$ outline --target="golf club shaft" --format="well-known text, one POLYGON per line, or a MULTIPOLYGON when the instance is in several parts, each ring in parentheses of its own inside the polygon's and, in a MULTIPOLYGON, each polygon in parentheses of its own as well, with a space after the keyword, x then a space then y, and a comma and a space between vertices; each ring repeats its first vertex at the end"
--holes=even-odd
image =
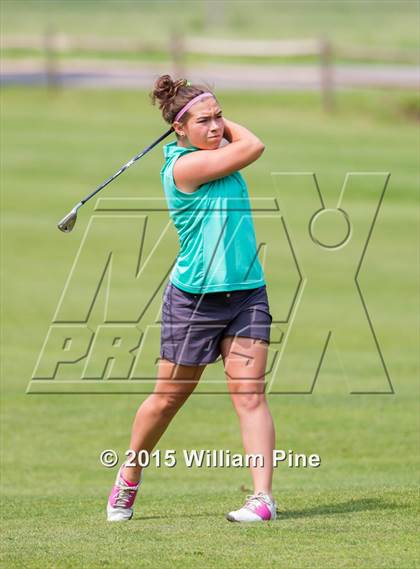
POLYGON ((92 198, 95 195, 112 181, 115 179, 134 163, 136 161, 143 156, 166 137, 174 131, 173 126, 171 128, 150 145, 147 147, 140 153, 133 158, 118 170, 114 175, 109 178, 99 186, 91 193, 88 196, 81 200, 80 204, 82 205, 92 198))

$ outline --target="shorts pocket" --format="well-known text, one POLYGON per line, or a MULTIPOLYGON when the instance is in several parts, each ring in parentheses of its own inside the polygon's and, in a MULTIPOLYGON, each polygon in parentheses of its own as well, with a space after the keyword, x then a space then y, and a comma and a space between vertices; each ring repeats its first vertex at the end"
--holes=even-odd
POLYGON ((170 304, 174 309, 178 308, 183 309, 194 309, 197 303, 197 295, 192 294, 181 290, 176 287, 172 287, 169 297, 170 304))
POLYGON ((189 321, 191 320, 198 301, 195 295, 190 293, 186 293, 172 286, 164 296, 162 303, 162 314, 165 319, 170 319, 171 323, 177 323, 189 321))

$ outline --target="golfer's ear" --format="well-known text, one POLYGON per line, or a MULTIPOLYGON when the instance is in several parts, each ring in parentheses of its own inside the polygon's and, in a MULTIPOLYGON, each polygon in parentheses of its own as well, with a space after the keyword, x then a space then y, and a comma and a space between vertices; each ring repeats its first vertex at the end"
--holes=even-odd
POLYGON ((181 123, 177 121, 175 121, 172 125, 174 129, 175 132, 180 136, 184 136, 183 127, 181 123))

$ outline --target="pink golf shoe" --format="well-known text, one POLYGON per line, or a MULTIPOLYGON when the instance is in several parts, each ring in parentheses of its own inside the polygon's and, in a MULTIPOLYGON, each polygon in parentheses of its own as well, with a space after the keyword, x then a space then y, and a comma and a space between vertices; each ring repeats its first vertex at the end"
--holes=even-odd
POLYGON ((142 482, 143 470, 141 471, 140 480, 137 485, 130 485, 125 482, 121 475, 121 471, 124 466, 124 463, 120 468, 117 474, 115 483, 112 489, 108 500, 107 509, 107 521, 127 521, 131 519, 133 515, 133 509, 132 507, 136 498, 137 492, 142 482))
POLYGON ((268 495, 263 492, 260 492, 255 495, 248 495, 246 498, 246 502, 244 506, 238 510, 230 512, 226 516, 226 520, 233 522, 254 522, 271 521, 276 519, 276 504, 268 495))

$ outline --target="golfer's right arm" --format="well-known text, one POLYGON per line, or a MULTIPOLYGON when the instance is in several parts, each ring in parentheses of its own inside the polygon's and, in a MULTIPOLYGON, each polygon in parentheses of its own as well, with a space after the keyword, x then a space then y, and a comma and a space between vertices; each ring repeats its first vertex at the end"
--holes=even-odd
POLYGON ((213 150, 202 150, 181 156, 175 163, 173 175, 178 186, 184 188, 193 188, 192 191, 202 184, 227 176, 247 166, 257 160, 266 147, 259 138, 246 128, 238 124, 224 118, 225 129, 223 137, 231 143, 213 150))

